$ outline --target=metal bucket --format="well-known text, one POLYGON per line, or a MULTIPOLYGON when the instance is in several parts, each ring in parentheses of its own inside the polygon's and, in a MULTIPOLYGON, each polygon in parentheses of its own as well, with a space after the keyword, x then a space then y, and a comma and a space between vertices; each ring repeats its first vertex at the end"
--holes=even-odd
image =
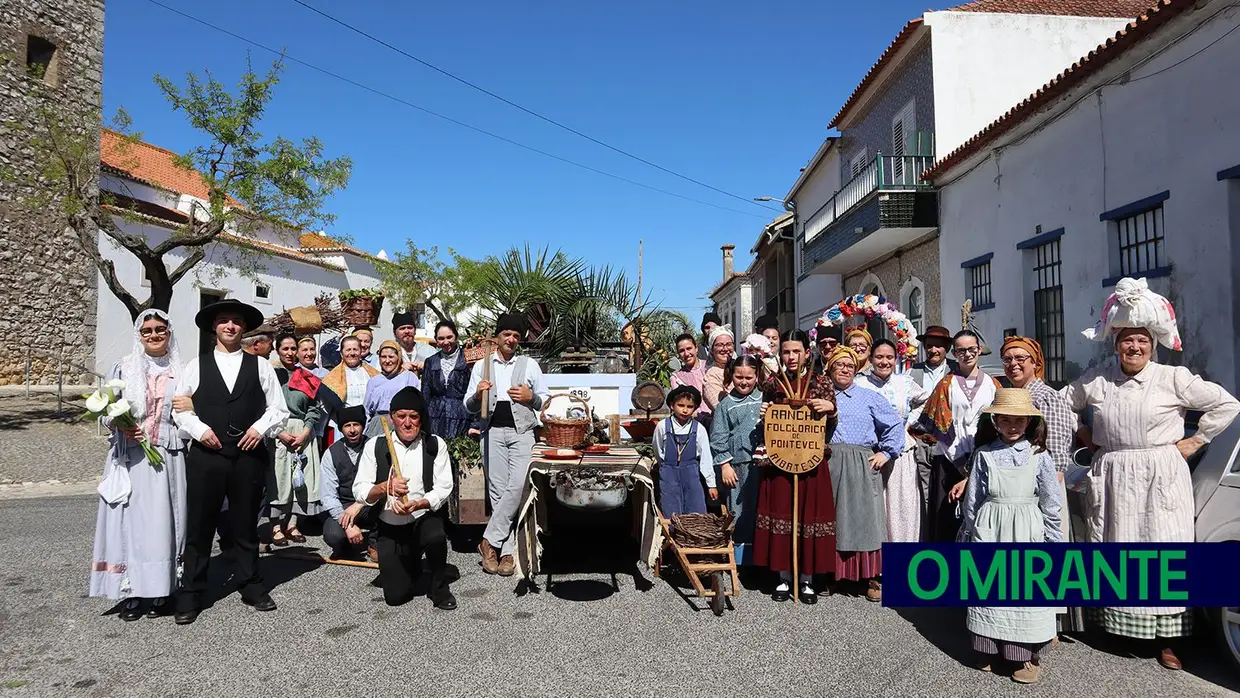
POLYGON ((556 499, 564 506, 573 510, 596 512, 614 510, 624 505, 632 485, 627 476, 601 476, 597 470, 587 469, 580 469, 575 472, 563 471, 557 475, 555 485, 556 499))

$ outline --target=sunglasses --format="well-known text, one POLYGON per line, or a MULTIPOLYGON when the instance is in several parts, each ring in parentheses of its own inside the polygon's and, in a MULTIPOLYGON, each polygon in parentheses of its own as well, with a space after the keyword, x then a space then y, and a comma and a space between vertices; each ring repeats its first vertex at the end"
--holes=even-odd
POLYGON ((163 336, 168 334, 168 327, 146 327, 140 329, 139 332, 140 336, 144 337, 155 336, 163 336))

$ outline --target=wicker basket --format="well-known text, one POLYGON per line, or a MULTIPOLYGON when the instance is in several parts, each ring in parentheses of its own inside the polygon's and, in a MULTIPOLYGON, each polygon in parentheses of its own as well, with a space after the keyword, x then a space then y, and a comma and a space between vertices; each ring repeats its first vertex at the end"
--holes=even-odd
POLYGON ((490 338, 474 338, 463 350, 464 357, 467 364, 472 365, 485 358, 495 345, 497 340, 490 338))
POLYGON ((672 537, 679 546, 694 548, 725 548, 729 543, 734 523, 734 516, 730 512, 722 515, 690 513, 672 516, 672 537))
POLYGON ((540 419, 544 425, 543 434, 545 442, 548 446, 558 448, 573 448, 583 443, 592 423, 590 416, 591 412, 589 404, 581 398, 565 393, 550 395, 544 402, 540 415, 540 419), (566 397, 579 403, 586 409, 586 418, 570 418, 548 417, 546 412, 552 401, 558 397, 566 397))
POLYGON ((324 328, 322 317, 317 307, 310 306, 308 307, 299 307, 288 310, 289 315, 294 325, 294 331, 298 336, 319 334, 324 328))
POLYGON ((376 325, 384 300, 384 296, 373 296, 348 299, 341 299, 341 306, 348 319, 350 324, 356 327, 368 327, 376 325))

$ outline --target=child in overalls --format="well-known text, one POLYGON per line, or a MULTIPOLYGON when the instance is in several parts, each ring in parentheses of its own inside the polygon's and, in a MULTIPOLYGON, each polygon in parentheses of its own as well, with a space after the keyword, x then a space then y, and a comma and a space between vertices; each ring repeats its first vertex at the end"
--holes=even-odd
POLYGON ((683 385, 669 391, 666 402, 672 412, 672 416, 660 422, 655 431, 653 439, 660 490, 659 505, 662 515, 669 519, 678 514, 695 513, 707 513, 706 493, 703 489, 703 480, 713 502, 718 498, 715 472, 707 429, 693 417, 702 401, 701 393, 693 386, 683 385))

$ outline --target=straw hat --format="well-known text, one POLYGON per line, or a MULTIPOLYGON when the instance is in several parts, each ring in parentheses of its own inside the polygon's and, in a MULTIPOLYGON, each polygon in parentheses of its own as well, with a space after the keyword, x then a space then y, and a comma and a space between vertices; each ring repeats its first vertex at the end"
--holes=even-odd
POLYGON ((1019 388, 998 388, 996 392, 995 398, 991 405, 983 409, 983 413, 994 415, 1021 416, 1043 418, 1042 413, 1033 405, 1031 393, 1027 390, 1019 388))

